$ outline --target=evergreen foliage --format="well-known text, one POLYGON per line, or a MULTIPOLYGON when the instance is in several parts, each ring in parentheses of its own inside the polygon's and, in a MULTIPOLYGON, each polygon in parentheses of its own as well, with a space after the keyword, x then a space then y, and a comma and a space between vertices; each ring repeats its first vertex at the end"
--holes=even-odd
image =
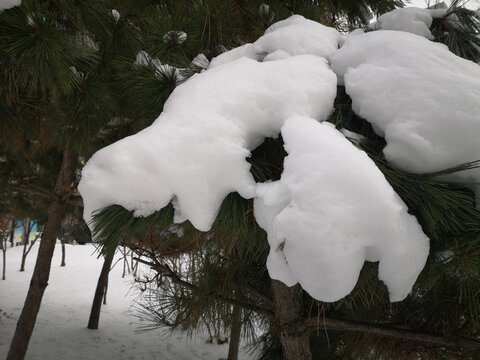
POLYGON ((430 29, 433 35, 435 41, 443 43, 449 47, 450 51, 457 55, 478 63, 480 60, 480 39, 478 35, 480 32, 480 20, 475 12, 462 7, 463 2, 460 0, 454 0, 441 18, 434 18, 430 29))
MULTIPOLYGON (((68 148, 86 159, 97 149, 149 126, 162 110, 165 101, 178 84, 201 69, 191 64, 192 59, 201 52, 210 59, 225 50, 255 40, 269 26, 294 12, 343 30, 366 25, 371 17, 403 5, 403 1, 391 0, 351 1, 303 1, 181 0, 177 1, 41 0, 23 0, 22 5, 0 13, 0 114, 0 199, 1 213, 22 213, 43 222, 51 195, 50 189, 60 166, 62 149, 68 148), (152 57, 146 66, 134 64, 137 53, 143 49, 152 57), (153 58, 171 66, 159 69, 153 58), (111 9, 116 9, 121 16, 117 19, 111 9)), ((343 87, 339 87, 334 112, 329 120, 337 126, 363 135, 366 140, 357 145, 372 158, 431 239, 430 257, 410 297, 401 303, 390 304, 385 286, 377 278, 377 264, 365 264, 353 293, 336 303, 317 303, 304 292, 305 318, 318 318, 318 331, 311 336, 312 353, 319 359, 347 359, 409 358, 420 353, 422 358, 467 358, 479 352, 474 340, 480 336, 480 213, 476 210, 473 193, 463 186, 443 182, 439 176, 479 166, 478 162, 466 164, 434 174, 414 175, 397 170, 387 164, 381 152, 386 142, 375 134, 369 123, 352 113, 350 100, 343 87), (446 334, 472 340, 471 346, 453 350, 427 347, 420 343, 322 328, 322 319, 329 317, 376 323, 400 324, 425 333, 446 334)), ((169 206, 147 217, 139 218, 120 206, 113 206, 97 211, 92 220, 93 235, 106 253, 125 243, 156 272, 155 277, 140 279, 145 295, 139 305, 139 316, 148 321, 144 330, 166 325, 173 330, 206 330, 212 333, 225 332, 231 326, 233 305, 243 306, 243 331, 255 349, 260 349, 259 359, 281 358, 281 349, 272 315, 274 311, 269 278, 264 264, 268 253, 266 234, 254 223, 252 202, 231 193, 224 201, 211 232, 201 234, 188 222, 173 226, 173 207, 169 206), (257 326, 266 331, 259 338, 253 334, 257 326)), ((474 61, 480 60, 479 23, 474 13, 461 8, 455 0, 443 17, 434 21, 431 28, 436 41, 444 43, 456 54, 474 61)), ((251 154, 251 172, 257 182, 280 179, 285 155, 282 139, 268 139, 251 154)))

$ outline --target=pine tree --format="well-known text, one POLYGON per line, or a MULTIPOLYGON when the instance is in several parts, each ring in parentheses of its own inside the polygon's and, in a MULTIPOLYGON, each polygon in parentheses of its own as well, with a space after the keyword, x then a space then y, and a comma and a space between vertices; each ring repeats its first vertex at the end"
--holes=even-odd
MULTIPOLYGON (((386 288, 373 277, 377 270, 375 264, 366 265, 352 294, 333 304, 314 301, 297 287, 290 289, 275 281, 270 289, 261 288, 268 300, 268 308, 252 310, 248 301, 242 303, 245 309, 265 315, 270 322, 270 337, 264 340, 281 339, 285 358, 308 358, 313 357, 334 358, 341 354, 342 358, 409 358, 420 353, 423 358, 434 358, 439 355, 451 358, 464 358, 479 350, 475 340, 478 335, 478 263, 477 258, 479 213, 476 209, 473 193, 464 187, 435 180, 436 175, 452 173, 477 166, 477 163, 465 164, 433 174, 414 175, 394 169, 388 165, 381 151, 385 145, 385 140, 377 135, 366 121, 358 117, 351 109, 351 101, 343 87, 339 87, 334 113, 329 120, 338 127, 357 132, 367 139, 361 146, 374 161, 417 219, 432 242, 431 256, 409 300, 392 305, 386 301, 386 288), (453 251, 454 255, 444 256, 446 250, 453 251), (309 336, 316 328, 318 336, 309 336)), ((166 324, 174 327, 185 326, 185 320, 189 314, 208 314, 209 307, 197 305, 192 309, 192 298, 197 302, 203 296, 207 302, 215 300, 227 305, 227 312, 233 309, 232 295, 236 292, 223 286, 195 283, 195 273, 199 272, 198 261, 194 271, 179 272, 164 264, 169 258, 156 249, 161 241, 166 241, 173 214, 170 207, 143 219, 137 218, 121 207, 113 206, 100 211, 94 218, 94 233, 106 248, 116 246, 120 240, 117 234, 127 233, 129 239, 136 239, 129 246, 141 248, 140 252, 150 260, 145 262, 158 272, 160 279, 152 279, 163 284, 161 278, 169 278, 162 289, 163 295, 150 293, 142 315, 151 319, 153 324, 166 324), (211 293, 222 296, 209 297, 211 293), (153 243, 144 242, 149 238, 153 243)), ((230 255, 250 241, 261 249, 262 238, 251 224, 251 203, 233 195, 225 199, 211 232, 207 236, 211 240, 217 238, 216 252, 222 255, 225 250, 223 245, 231 243, 230 255)), ((264 145, 256 149, 250 160, 255 181, 274 180, 283 163, 282 144, 279 140, 266 140, 264 145)), ((464 50, 475 46, 477 39, 454 42, 448 31, 435 39, 447 43, 451 50, 474 61, 476 52, 464 50)), ((478 35, 478 26, 473 13, 457 9, 455 2, 448 14, 458 12, 467 16, 453 31, 466 30, 478 35)), ((212 279, 219 272, 218 267, 204 278, 212 279)), ((431 29, 434 34, 439 25, 434 21, 431 29)), ((223 312, 216 310, 212 322, 223 312)), ((239 256, 232 263, 246 258, 239 256)), ((452 20, 446 15, 442 22, 452 20)), ((230 279, 227 284, 234 284, 236 280, 230 279)), ((186 241, 185 236, 176 241, 186 241)), ((196 322, 187 326, 199 326, 196 322)))
POLYGON ((108 136, 115 138, 115 130, 108 123, 113 118, 124 115, 120 108, 121 99, 114 79, 115 71, 112 63, 120 57, 134 57, 140 44, 138 32, 134 23, 128 23, 125 18, 118 19, 112 14, 113 5, 108 1, 61 1, 57 2, 25 0, 20 6, 8 9, 0 14, 0 61, 2 69, 0 95, 0 107, 3 117, 0 126, 2 158, 2 179, 6 185, 5 190, 20 198, 26 194, 44 199, 46 204, 50 203, 36 264, 29 291, 9 352, 8 359, 23 359, 30 339, 43 294, 47 285, 51 259, 64 214, 75 199, 72 195, 76 185, 75 170, 79 164, 78 155, 87 156, 97 147, 108 142, 108 136))
MULTIPOLYGON (((269 1, 266 9, 261 1, 118 1, 113 5, 109 1, 57 2, 24 0, 21 7, 10 9, 0 15, 0 63, 3 69, 0 108, 6 119, 0 127, 2 154, 2 169, 8 165, 31 164, 27 179, 46 180, 43 186, 32 188, 32 182, 18 183, 10 177, 7 183, 21 193, 54 199, 45 227, 43 259, 40 300, 46 283, 53 246, 66 205, 80 204, 74 192, 76 181, 73 172, 95 149, 148 126, 162 110, 165 101, 176 85, 202 69, 190 63, 197 54, 202 53, 211 58, 224 50, 254 40, 271 24, 289 16, 291 12, 346 29, 366 24, 372 13, 380 14, 401 5, 401 1, 269 1), (133 64, 140 49, 149 53, 145 66, 133 64), (31 157, 41 154, 49 166, 31 157), (157 59, 175 67, 160 67, 157 59), (56 180, 58 185, 53 192, 49 186, 56 180)), ((350 111, 350 99, 340 89, 335 113, 330 122, 361 133, 369 139, 365 149, 377 163, 432 239, 437 239, 439 250, 455 248, 455 257, 447 263, 431 261, 423 283, 417 286, 428 294, 391 309, 384 300, 385 289, 371 281, 375 266, 366 267, 353 294, 334 305, 316 303, 298 288, 292 290, 279 283, 266 290, 265 277, 261 276, 247 295, 242 292, 243 321, 260 314, 271 330, 265 340, 282 338, 296 342, 299 349, 310 349, 308 335, 323 320, 321 328, 338 330, 326 338, 334 344, 331 348, 350 356, 356 351, 363 356, 372 356, 383 350, 370 343, 358 350, 352 344, 358 343, 354 337, 345 334, 352 330, 409 338, 407 331, 372 326, 379 319, 396 320, 428 333, 451 333, 461 327, 463 336, 474 337, 479 332, 475 320, 478 304, 477 300, 476 247, 478 217, 471 192, 457 186, 435 182, 430 178, 411 176, 389 168, 381 154, 382 142, 365 122, 350 111), (435 325, 434 314, 415 324, 407 315, 412 309, 428 313, 438 295, 449 292, 451 304, 456 309, 445 324, 435 325), (288 311, 297 303, 297 315, 290 324, 294 331, 287 331, 285 336, 275 332, 275 314, 281 314, 281 301, 288 311), (261 308, 251 308, 249 301, 260 303, 261 308), (281 300, 275 309, 273 298, 281 300), (352 320, 367 322, 364 327, 352 320), (338 318, 349 320, 335 323, 338 318), (298 337, 299 325, 303 333, 298 337)), ((226 268, 233 275, 250 273, 266 257, 265 236, 254 224, 250 203, 234 195, 225 200, 213 233, 201 236, 191 229, 186 229, 191 235, 184 250, 199 251, 190 241, 201 238, 212 255, 227 252, 226 263, 203 264, 210 277, 226 268), (250 259, 245 268, 237 266, 245 258, 250 259), (243 252, 254 244, 256 251, 243 252)), ((96 236, 105 246, 105 253, 119 245, 124 231, 130 247, 153 251, 149 264, 162 265, 163 253, 154 251, 165 239, 163 232, 169 229, 172 219, 172 208, 140 221, 124 210, 114 206, 98 214, 96 236), (145 245, 145 237, 155 241, 145 245)), ((205 299, 203 307, 190 310, 200 314, 211 314, 210 324, 222 319, 226 327, 230 325, 229 313, 237 303, 238 279, 233 276, 212 284, 196 283, 184 297, 188 309, 188 300, 205 299), (223 296, 213 298, 205 296, 210 291, 223 296)), ((275 179, 282 167, 284 154, 281 141, 267 141, 250 160, 256 180, 275 179)), ((334 354, 320 337, 312 339, 312 349, 334 354)), ((28 340, 12 348, 10 358, 23 358, 28 340)), ((439 31, 438 40, 452 43, 453 52, 456 38, 439 31)), ((158 267, 159 274, 174 279, 176 273, 164 267, 158 267)), ((432 337, 444 346, 454 344, 441 337, 432 337)), ((466 13, 470 23, 469 30, 477 31, 470 13, 466 13)), ((474 50, 461 50, 458 55, 475 54, 474 50)), ((34 326, 31 322, 25 335, 28 339, 34 326)), ((40 302, 32 308, 35 319, 40 302)), ((446 18, 436 28, 445 29, 446 18)), ((310 356, 286 354, 289 358, 310 356)), ((278 319, 283 329, 289 328, 278 319)))

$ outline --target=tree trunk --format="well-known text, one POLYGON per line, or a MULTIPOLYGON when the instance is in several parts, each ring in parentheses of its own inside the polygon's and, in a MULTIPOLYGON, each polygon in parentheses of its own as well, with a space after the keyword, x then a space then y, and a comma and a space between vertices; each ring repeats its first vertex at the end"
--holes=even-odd
POLYGON ((285 360, 312 360, 309 340, 310 330, 304 324, 303 311, 302 296, 297 287, 293 287, 289 288, 280 281, 272 280, 272 287, 274 300, 275 318, 282 346, 283 353, 285 360))
POLYGON ((228 360, 238 360, 238 354, 240 342, 241 329, 242 325, 242 308, 238 305, 234 305, 233 310, 231 331, 230 335, 229 344, 228 360))
POLYGON ((6 249, 7 251, 6 245, 6 241, 5 243, 2 247, 3 261, 2 280, 5 280, 6 278, 6 249))
POLYGON ((111 266, 114 256, 115 251, 111 251, 105 255, 105 260, 98 280, 93 302, 89 319, 88 324, 88 329, 98 329, 99 320, 102 301, 106 285, 108 281, 108 277, 111 266))
POLYGON ((106 305, 107 303, 107 299, 108 283, 108 276, 107 279, 105 286, 103 298, 103 305, 106 305))
POLYGON ((29 239, 31 230, 30 223, 30 218, 24 219, 23 226, 22 238, 23 248, 21 264, 20 270, 22 273, 25 269, 25 263, 27 255, 27 248, 29 243, 29 239))
POLYGON ((54 191, 54 195, 48 211, 48 216, 39 249, 36 262, 29 289, 21 314, 19 318, 12 342, 7 356, 7 360, 20 360, 24 359, 40 307, 43 295, 48 282, 52 256, 53 254, 57 237, 66 208, 66 202, 70 195, 76 160, 75 155, 65 149, 63 156, 62 164, 59 172, 54 191))
POLYGON ((21 272, 23 272, 25 269, 25 264, 27 255, 26 252, 27 245, 25 243, 22 256, 20 271, 21 272))
POLYGON ((63 238, 62 237, 61 242, 62 256, 61 261, 61 265, 59 266, 64 267, 66 265, 65 260, 65 242, 63 238))
POLYGON ((12 220, 12 225, 11 229, 12 229, 10 233, 10 239, 11 247, 14 247, 14 234, 16 225, 16 221, 14 220, 12 220))

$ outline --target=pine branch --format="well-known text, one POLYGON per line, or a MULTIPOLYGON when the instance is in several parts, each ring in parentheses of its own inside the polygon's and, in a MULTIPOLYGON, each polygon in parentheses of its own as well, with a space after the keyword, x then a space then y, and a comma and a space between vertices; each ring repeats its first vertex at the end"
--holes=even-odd
POLYGON ((407 340, 431 344, 438 346, 453 348, 459 348, 461 345, 466 343, 473 344, 480 346, 480 342, 471 339, 467 340, 463 340, 455 335, 440 335, 418 332, 413 330, 386 325, 374 324, 355 321, 327 318, 315 319, 311 318, 305 320, 305 325, 312 330, 323 329, 329 330, 366 333, 397 338, 407 340))
MULTIPOLYGON (((177 273, 170 269, 168 265, 159 263, 157 260, 151 259, 155 262, 150 262, 139 258, 133 258, 142 264, 146 265, 162 274, 167 276, 176 284, 189 289, 194 290, 200 290, 199 286, 197 286, 180 278, 177 273)), ((262 314, 269 317, 273 317, 273 311, 236 299, 230 298, 225 296, 221 294, 212 294, 214 298, 221 301, 231 305, 236 305, 240 306, 245 309, 257 313, 262 314)))

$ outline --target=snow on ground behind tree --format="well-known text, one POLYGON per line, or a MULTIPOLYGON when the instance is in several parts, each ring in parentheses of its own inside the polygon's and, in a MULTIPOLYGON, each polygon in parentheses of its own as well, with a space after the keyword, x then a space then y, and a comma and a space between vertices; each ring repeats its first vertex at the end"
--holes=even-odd
MULTIPOLYGON (((134 315, 134 310, 131 306, 138 293, 130 288, 133 278, 128 275, 122 280, 122 262, 117 263, 110 274, 106 306, 102 305, 99 330, 90 330, 86 328, 97 280, 103 263, 103 258, 97 259, 93 245, 67 246, 66 259, 67 267, 60 267, 61 249, 58 243, 53 257, 51 274, 31 341, 26 356, 26 360, 64 359, 69 360, 95 360, 99 359, 112 360, 150 360, 154 359, 171 360, 215 360, 226 357, 228 352, 228 344, 223 345, 209 344, 205 342, 206 337, 198 336, 191 339, 180 333, 164 333, 164 329, 143 333, 134 333, 140 323, 134 315)), ((19 272, 22 250, 22 246, 7 249, 7 280, 0 282, 0 360, 6 357, 15 328, 28 288, 35 262, 38 244, 27 259, 26 272, 19 272)), ((254 359, 241 351, 241 359, 254 359)))

